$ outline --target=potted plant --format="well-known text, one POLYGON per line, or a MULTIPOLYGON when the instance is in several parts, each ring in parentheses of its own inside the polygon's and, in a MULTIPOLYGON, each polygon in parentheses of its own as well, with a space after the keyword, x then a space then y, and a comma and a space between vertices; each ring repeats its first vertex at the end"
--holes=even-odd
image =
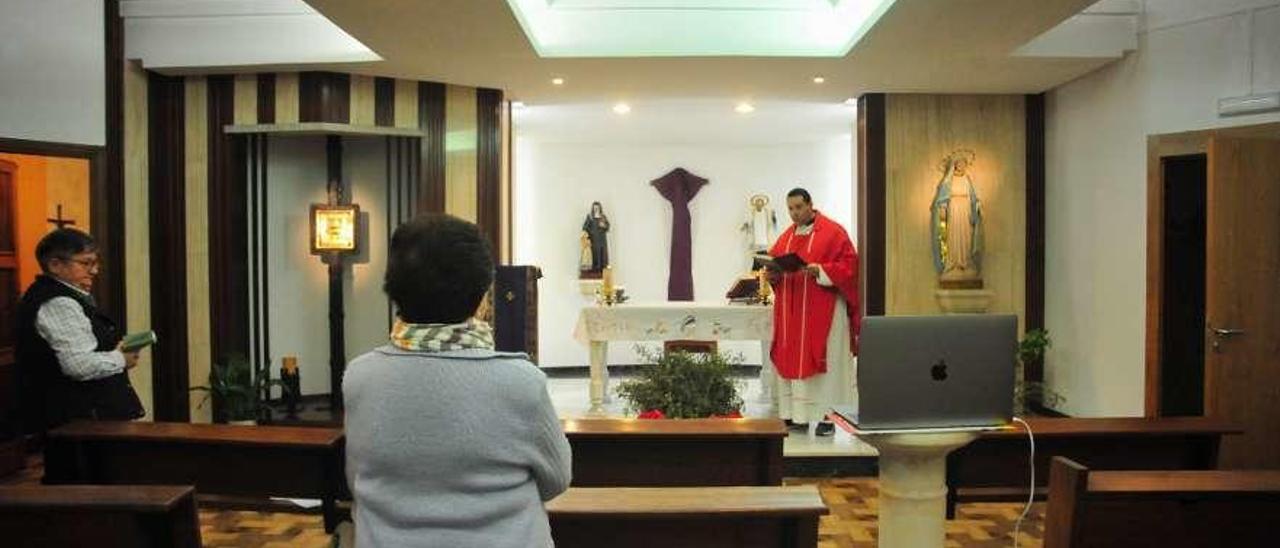
POLYGON ((212 399, 213 405, 213 419, 214 423, 255 424, 264 408, 259 396, 269 387, 278 386, 284 391, 291 391, 290 387, 278 379, 269 379, 260 374, 254 379, 248 360, 240 356, 233 356, 225 359, 223 364, 212 364, 207 385, 193 387, 189 390, 205 392, 205 396, 196 407, 201 408, 212 399))
POLYGON ((1043 329, 1035 329, 1027 332, 1019 343, 1017 353, 1018 362, 1023 366, 1016 371, 1015 398, 1014 402, 1015 412, 1019 414, 1025 413, 1029 406, 1054 407, 1064 400, 1061 396, 1046 388, 1043 382, 1044 362, 1045 351, 1053 345, 1047 331, 1043 329))
POLYGON ((649 364, 642 366, 637 376, 620 384, 617 392, 628 404, 628 410, 647 417, 676 418, 740 417, 743 402, 739 394, 738 384, 733 377, 734 367, 739 359, 716 353, 703 353, 693 354, 681 351, 657 354, 641 348, 640 354, 649 364))

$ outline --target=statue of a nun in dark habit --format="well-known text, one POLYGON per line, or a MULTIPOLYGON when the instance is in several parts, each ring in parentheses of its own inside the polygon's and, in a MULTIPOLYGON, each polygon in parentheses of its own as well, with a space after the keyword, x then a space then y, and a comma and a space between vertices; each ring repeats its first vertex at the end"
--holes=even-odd
POLYGON ((583 223, 582 230, 586 237, 584 244, 589 245, 590 257, 590 264, 584 260, 581 266, 583 271, 593 274, 600 274, 605 267, 609 265, 607 236, 610 226, 609 218, 604 214, 601 202, 593 202, 589 213, 583 223))

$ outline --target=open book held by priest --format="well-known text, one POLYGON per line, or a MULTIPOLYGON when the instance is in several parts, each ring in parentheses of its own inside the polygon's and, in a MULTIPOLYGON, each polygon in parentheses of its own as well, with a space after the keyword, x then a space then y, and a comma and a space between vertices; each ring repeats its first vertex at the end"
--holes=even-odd
POLYGON ((786 272, 793 272, 803 269, 807 264, 805 260, 795 253, 789 253, 776 257, 771 257, 767 255, 756 255, 757 259, 768 268, 772 270, 786 272))

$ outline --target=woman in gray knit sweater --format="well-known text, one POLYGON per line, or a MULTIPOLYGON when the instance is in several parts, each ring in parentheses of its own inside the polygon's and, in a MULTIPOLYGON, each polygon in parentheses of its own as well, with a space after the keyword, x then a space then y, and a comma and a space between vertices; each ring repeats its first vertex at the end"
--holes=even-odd
POLYGON ((446 215, 423 215, 399 227, 391 239, 384 290, 398 309, 390 343, 351 361, 343 379, 348 479, 355 499, 355 530, 357 547, 524 547, 553 545, 543 503, 568 489, 571 474, 570 449, 546 389, 545 376, 522 355, 495 352, 490 326, 472 317, 493 279, 494 264, 487 243, 474 224, 446 215))

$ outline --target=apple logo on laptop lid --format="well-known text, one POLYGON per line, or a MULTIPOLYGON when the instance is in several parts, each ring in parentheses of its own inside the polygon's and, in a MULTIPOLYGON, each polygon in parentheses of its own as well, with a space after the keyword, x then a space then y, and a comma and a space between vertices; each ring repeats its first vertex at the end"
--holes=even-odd
POLYGON ((936 381, 945 381, 948 377, 946 360, 941 358, 938 362, 931 366, 930 371, 932 379, 936 381))

